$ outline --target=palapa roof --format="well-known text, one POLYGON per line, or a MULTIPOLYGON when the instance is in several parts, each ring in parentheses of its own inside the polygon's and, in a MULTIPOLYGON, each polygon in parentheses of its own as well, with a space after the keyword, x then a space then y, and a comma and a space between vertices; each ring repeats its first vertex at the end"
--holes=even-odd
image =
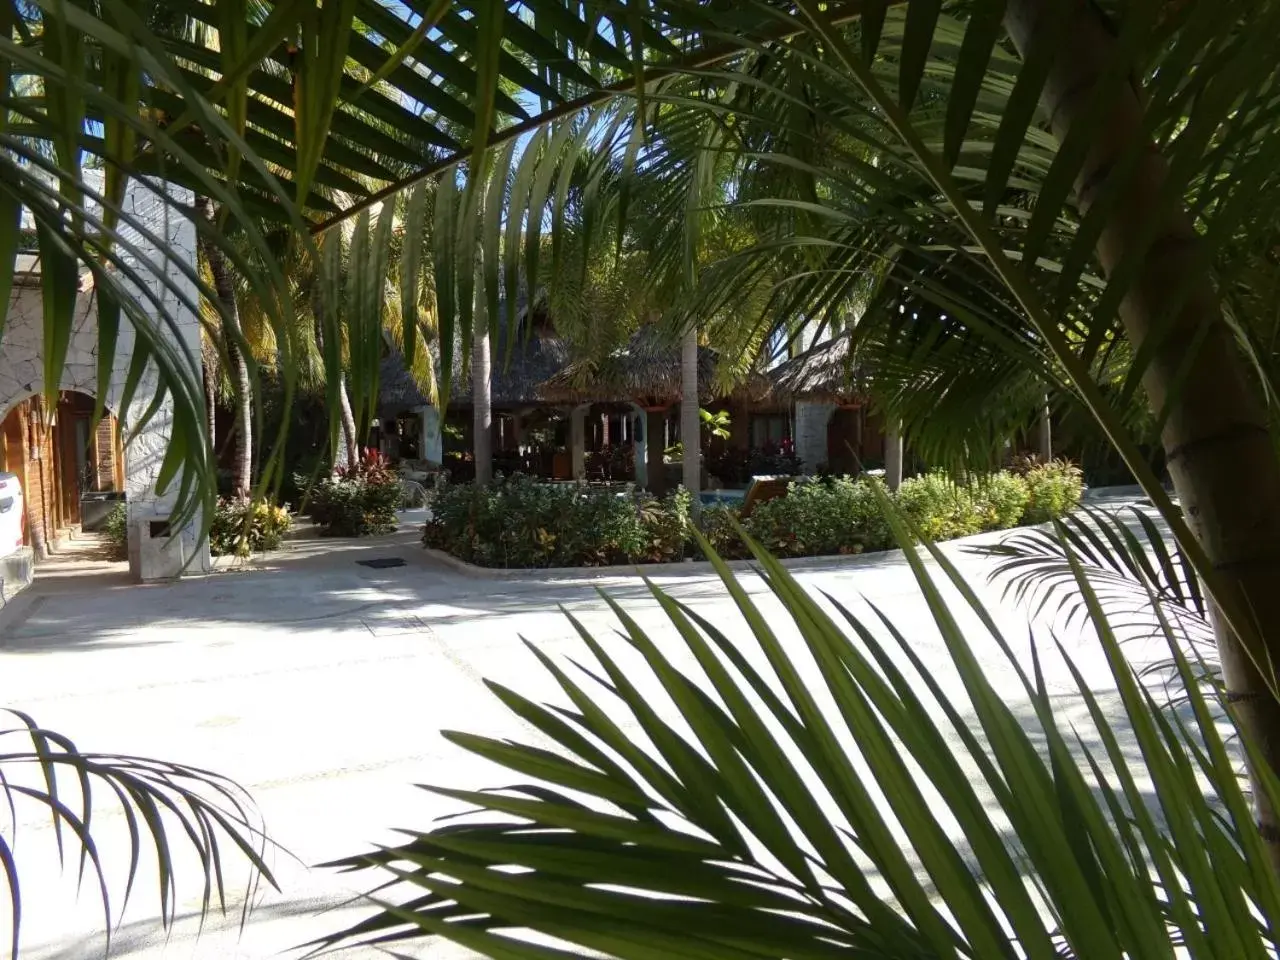
MULTIPOLYGON (((520 406, 541 404, 540 385, 565 367, 570 358, 567 343, 548 332, 545 324, 535 322, 532 331, 526 327, 523 301, 519 302, 517 317, 521 321, 512 326, 505 319, 506 301, 500 305, 498 333, 491 341, 491 402, 498 406, 520 406)), ((383 415, 427 405, 430 401, 422 393, 405 363, 402 353, 393 347, 381 361, 379 405, 383 415)), ((450 400, 450 407, 471 405, 470 357, 455 350, 450 400)))
MULTIPOLYGON (((491 345, 492 375, 491 395, 494 406, 532 406, 541 404, 634 403, 644 406, 665 407, 682 399, 681 347, 654 327, 643 328, 632 335, 626 344, 601 360, 573 359, 567 342, 551 334, 544 323, 527 335, 517 323, 517 338, 513 343, 507 336, 508 326, 504 320, 499 322, 499 335, 491 345)), ((379 410, 384 417, 430 403, 419 389, 400 352, 392 348, 381 364, 379 410)), ((776 398, 774 378, 754 371, 735 387, 731 396, 757 404, 776 398)), ((702 401, 724 396, 715 383, 717 352, 707 347, 699 347, 699 384, 702 401)), ((465 407, 470 405, 471 383, 469 370, 464 377, 461 351, 454 356, 450 407, 465 407)))
MULTIPOLYGON (((680 344, 655 327, 643 327, 630 337, 627 344, 600 360, 579 359, 568 364, 542 385, 541 394, 547 401, 565 403, 608 402, 635 403, 641 406, 662 407, 680 401, 682 394, 682 361, 680 344)), ((715 377, 717 356, 715 351, 706 347, 699 347, 699 399, 710 400, 722 395, 716 388, 715 377)), ((752 400, 759 400, 769 395, 771 384, 763 375, 753 374, 733 392, 752 400)))
POLYGON ((847 333, 815 345, 774 368, 771 374, 776 396, 841 403, 861 403, 865 393, 859 372, 853 367, 849 353, 850 338, 847 333))
MULTIPOLYGON (((516 406, 535 405, 545 401, 539 391, 540 385, 563 368, 568 360, 568 347, 558 338, 532 336, 511 344, 511 352, 508 360, 505 337, 491 343, 491 402, 497 406, 516 406)), ((422 393, 408 369, 400 352, 392 349, 382 361, 380 379, 380 408, 385 411, 402 411, 429 404, 429 400, 422 393)), ((455 354, 449 403, 451 407, 471 405, 471 378, 469 368, 464 375, 462 357, 455 354)))

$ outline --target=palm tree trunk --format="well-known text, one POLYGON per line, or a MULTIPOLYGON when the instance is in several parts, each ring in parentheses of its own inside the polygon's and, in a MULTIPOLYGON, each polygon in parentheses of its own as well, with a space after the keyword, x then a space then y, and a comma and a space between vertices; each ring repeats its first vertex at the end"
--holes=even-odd
MULTIPOLYGON (((252 418, 252 387, 247 363, 241 347, 243 340, 233 282, 221 250, 202 234, 198 243, 209 267, 221 314, 224 340, 231 372, 235 413, 234 423, 235 441, 232 471, 232 492, 235 497, 244 498, 250 495, 252 484, 253 427, 252 418)), ((196 201, 197 210, 210 220, 214 218, 214 207, 206 197, 198 197, 196 201)))
POLYGON ((216 394, 217 372, 212 348, 207 346, 202 361, 203 382, 205 393, 207 425, 210 447, 216 443, 216 429, 217 423, 216 394))
POLYGON ((475 481, 478 486, 486 486, 492 481, 492 445, 491 366, 489 333, 487 325, 477 325, 473 333, 472 358, 473 445, 475 463, 475 481))
MULTIPOLYGON (((1139 158, 1137 172, 1115 199, 1095 248, 1105 276, 1111 275, 1124 257, 1143 241, 1150 223, 1161 226, 1121 306, 1121 317, 1136 354, 1145 346, 1152 352, 1142 380, 1152 410, 1166 412, 1161 441, 1183 512, 1219 576, 1219 602, 1233 610, 1246 610, 1256 628, 1259 662, 1280 663, 1280 470, 1261 401, 1225 322, 1200 240, 1184 209, 1168 210, 1159 202, 1169 175, 1168 163, 1142 131, 1143 109, 1138 90, 1130 88, 1112 99, 1106 123, 1092 137, 1075 189, 1083 213, 1098 199, 1119 159, 1134 150, 1139 158)), ((1066 25, 1048 41, 1057 55, 1040 99, 1059 142, 1090 107, 1090 95, 1117 52, 1115 34, 1095 3, 1079 0, 1066 25)), ((1280 702, 1240 640, 1218 615, 1214 618, 1228 700, 1233 702, 1243 730, 1273 770, 1280 772, 1280 702)), ((1048 27, 1050 0, 1009 0, 1004 21, 1016 46, 1024 54, 1048 27)), ((1259 823, 1275 864, 1280 867, 1280 819, 1257 789, 1259 823)))
POLYGON ((701 429, 698 375, 698 332, 696 327, 691 327, 682 340, 681 393, 681 433, 683 454, 682 481, 685 488, 693 497, 693 509, 698 510, 701 475, 701 429))
POLYGON ((353 467, 359 460, 359 439, 344 377, 340 377, 338 383, 341 423, 347 464, 353 467))

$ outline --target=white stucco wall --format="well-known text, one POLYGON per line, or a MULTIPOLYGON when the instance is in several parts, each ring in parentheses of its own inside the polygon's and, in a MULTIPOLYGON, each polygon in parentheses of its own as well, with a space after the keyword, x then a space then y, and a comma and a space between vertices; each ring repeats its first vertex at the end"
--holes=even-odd
MULTIPOLYGON (((168 316, 163 335, 189 362, 197 385, 200 381, 200 336, 198 316, 154 272, 161 268, 192 303, 196 301, 195 283, 165 259, 165 252, 180 258, 194 271, 196 260, 195 226, 172 204, 191 205, 191 191, 170 185, 163 194, 144 183, 133 183, 126 194, 124 208, 147 224, 152 239, 122 224, 119 232, 138 249, 124 257, 146 281, 147 288, 161 301, 159 307, 139 296, 149 317, 168 316)), ((125 472, 131 521, 166 515, 173 507, 177 482, 162 497, 154 486, 172 430, 172 402, 168 399, 141 431, 133 431, 154 398, 158 375, 153 365, 146 373, 127 410, 120 410, 121 397, 137 334, 127 315, 123 315, 105 404, 119 419, 128 441, 125 451, 125 472)), ((20 400, 44 390, 42 297, 39 286, 14 286, 0 347, 0 419, 20 400)), ((97 396, 97 308, 90 278, 84 275, 75 310, 75 328, 58 387, 97 396)), ((197 545, 198 524, 193 521, 184 532, 189 557, 196 554, 189 570, 206 570, 209 566, 207 545, 197 545)))

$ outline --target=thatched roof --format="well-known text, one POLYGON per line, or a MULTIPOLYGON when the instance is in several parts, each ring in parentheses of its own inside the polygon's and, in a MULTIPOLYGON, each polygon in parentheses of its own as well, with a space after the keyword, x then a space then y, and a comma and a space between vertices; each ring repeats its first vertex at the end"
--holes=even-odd
MULTIPOLYGON (((559 338, 532 336, 510 344, 511 351, 508 359, 506 338, 500 336, 491 345, 491 402, 497 406, 519 406, 534 405, 544 402, 539 390, 541 384, 565 367, 568 360, 568 347, 559 338)), ((411 409, 428 403, 405 365, 403 355, 393 349, 382 361, 380 380, 380 407, 386 413, 411 409)), ((453 380, 450 397, 450 407, 469 406, 471 402, 471 380, 469 368, 464 376, 462 356, 455 355, 453 380)))
MULTIPOLYGON (((500 305, 498 334, 491 342, 491 401, 496 406, 535 405, 543 401, 539 389, 540 385, 563 369, 569 361, 568 345, 552 334, 536 309, 532 330, 527 327, 523 298, 517 305, 517 324, 506 323, 506 301, 500 305)), ((398 350, 391 349, 381 363, 379 405, 384 416, 427 404, 429 400, 422 394, 398 350)), ((470 357, 457 350, 454 355, 450 407, 469 406, 471 401, 470 357)))
MULTIPOLYGON (((632 335, 626 345, 599 361, 578 360, 569 364, 541 385, 541 395, 550 402, 567 403, 603 402, 637 403, 641 406, 660 407, 679 402, 682 392, 681 348, 656 328, 644 327, 632 335)), ((706 347, 699 347, 699 392, 703 401, 719 397, 715 385, 716 352, 706 347)), ((771 385, 763 375, 753 375, 735 390, 753 401, 769 395, 771 385)))
POLYGON ((849 354, 850 337, 846 334, 815 345, 778 366, 771 372, 775 396, 841 403, 860 403, 864 394, 858 373, 852 366, 849 354))

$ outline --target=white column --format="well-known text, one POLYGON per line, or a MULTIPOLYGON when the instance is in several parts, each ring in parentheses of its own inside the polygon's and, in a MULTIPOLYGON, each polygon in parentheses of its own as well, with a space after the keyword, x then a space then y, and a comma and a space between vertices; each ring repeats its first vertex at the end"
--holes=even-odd
POLYGON ((682 370, 681 435, 683 452, 682 473, 682 484, 694 496, 694 509, 697 510, 701 481, 701 439, 698 379, 698 334, 695 326, 687 332, 682 341, 682 370))
POLYGON ((795 404, 795 446, 796 454, 802 462, 802 471, 807 475, 813 475, 819 466, 828 462, 829 454, 827 447, 827 425, 836 407, 836 404, 801 400, 795 404))
POLYGON ((441 465, 443 461, 441 419, 439 411, 431 406, 424 406, 419 408, 421 424, 420 458, 434 465, 441 465))
POLYGON ((570 444, 572 461, 572 474, 574 479, 578 481, 585 481, 585 416, 589 405, 581 405, 574 408, 571 414, 570 444))
POLYGON ((632 403, 632 424, 630 430, 632 440, 636 487, 641 488, 647 487, 648 481, 648 474, 646 434, 646 411, 632 403))

